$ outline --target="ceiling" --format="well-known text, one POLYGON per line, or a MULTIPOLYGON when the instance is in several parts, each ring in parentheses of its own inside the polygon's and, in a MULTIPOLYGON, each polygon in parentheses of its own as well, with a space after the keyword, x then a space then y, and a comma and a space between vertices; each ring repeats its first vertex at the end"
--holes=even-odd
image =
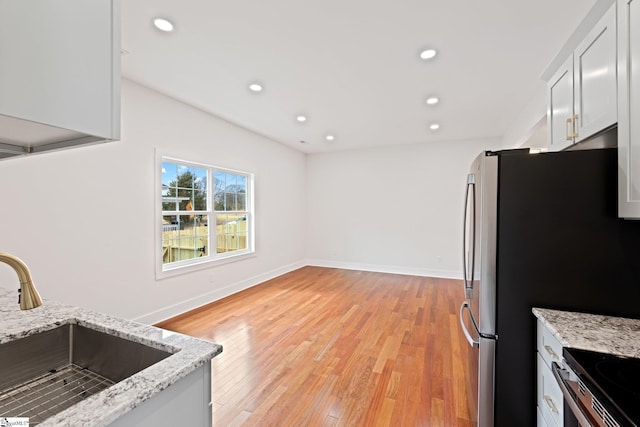
POLYGON ((596 0, 461 0, 457 1, 433 0, 234 0, 122 0, 122 48, 129 52, 122 57, 122 76, 306 153, 377 146, 500 137, 532 98, 545 87, 539 77, 596 0), (154 17, 165 17, 175 24, 174 32, 164 34, 151 24, 154 17), (438 55, 431 61, 420 60, 418 52, 427 47, 438 49, 438 55), (265 87, 261 93, 252 93, 247 86, 256 80, 265 87), (432 107, 424 101, 433 94, 441 101, 432 107), (301 124, 294 117, 304 113, 309 119, 301 124), (433 132, 428 125, 438 122, 441 128, 433 132), (334 142, 324 139, 330 133, 336 136, 334 142))

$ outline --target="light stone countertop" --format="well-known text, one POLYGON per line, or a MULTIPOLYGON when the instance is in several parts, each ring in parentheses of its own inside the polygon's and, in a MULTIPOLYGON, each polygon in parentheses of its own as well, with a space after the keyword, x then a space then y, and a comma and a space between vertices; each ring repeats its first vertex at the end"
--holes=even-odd
POLYGON ((538 308, 533 308, 533 314, 545 324, 563 346, 573 348, 636 358, 640 358, 640 320, 627 318, 562 311, 538 308))
POLYGON ((76 324, 173 353, 167 358, 96 394, 44 421, 38 426, 49 427, 106 426, 142 403, 189 374, 222 352, 222 346, 195 338, 127 320, 44 299, 43 306, 30 310, 20 310, 17 300, 17 289, 9 291, 0 287, 0 344, 8 342, 59 327, 66 324, 76 324))

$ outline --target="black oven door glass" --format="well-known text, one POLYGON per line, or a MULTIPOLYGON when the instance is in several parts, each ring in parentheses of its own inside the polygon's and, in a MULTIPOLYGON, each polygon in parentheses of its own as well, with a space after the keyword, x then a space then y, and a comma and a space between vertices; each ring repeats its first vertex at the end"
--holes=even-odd
POLYGON ((640 426, 640 359, 630 358, 601 353, 582 350, 565 348, 563 353, 565 360, 583 382, 609 412, 615 418, 620 420, 621 425, 640 426))

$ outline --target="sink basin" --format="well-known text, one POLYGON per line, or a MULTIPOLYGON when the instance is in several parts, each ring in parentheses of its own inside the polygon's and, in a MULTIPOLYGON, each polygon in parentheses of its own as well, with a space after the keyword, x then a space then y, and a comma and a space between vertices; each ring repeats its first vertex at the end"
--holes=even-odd
POLYGON ((90 396, 99 392, 170 356, 171 353, 79 325, 65 325, 54 329, 0 345, 0 416, 17 417, 29 417, 31 427, 90 396))

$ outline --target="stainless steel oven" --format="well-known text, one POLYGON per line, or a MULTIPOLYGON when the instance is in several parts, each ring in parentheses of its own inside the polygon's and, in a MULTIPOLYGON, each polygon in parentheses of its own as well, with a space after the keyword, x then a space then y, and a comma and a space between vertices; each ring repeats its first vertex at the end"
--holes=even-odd
POLYGON ((631 427, 640 425, 640 359, 630 358, 595 352, 565 348, 563 352, 564 362, 562 366, 554 362, 552 366, 553 373, 563 393, 565 402, 565 408, 570 409, 569 419, 565 421, 565 425, 579 425, 585 427, 631 427))

